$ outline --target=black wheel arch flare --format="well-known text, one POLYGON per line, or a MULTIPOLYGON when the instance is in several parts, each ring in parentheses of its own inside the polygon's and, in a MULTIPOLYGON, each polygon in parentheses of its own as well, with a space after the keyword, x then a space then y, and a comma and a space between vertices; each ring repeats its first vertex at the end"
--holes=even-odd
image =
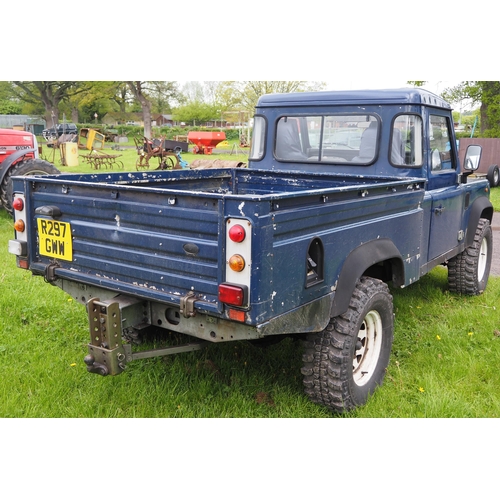
POLYGON ((352 250, 344 262, 338 280, 335 294, 332 303, 330 316, 334 317, 344 313, 347 309, 356 285, 361 276, 365 275, 380 279, 383 281, 392 281, 395 286, 402 286, 405 282, 405 276, 403 260, 399 251, 391 239, 384 238, 367 242, 352 250), (380 267, 381 273, 375 273, 375 265, 380 267), (386 272, 390 269, 390 275, 386 272), (384 263, 385 266, 378 266, 384 263))
POLYGON ((488 219, 491 223, 493 216, 493 207, 490 201, 486 197, 482 196, 475 200, 471 208, 471 210, 467 228, 466 243, 466 247, 470 247, 474 241, 475 232, 479 222, 479 218, 484 218, 488 219))

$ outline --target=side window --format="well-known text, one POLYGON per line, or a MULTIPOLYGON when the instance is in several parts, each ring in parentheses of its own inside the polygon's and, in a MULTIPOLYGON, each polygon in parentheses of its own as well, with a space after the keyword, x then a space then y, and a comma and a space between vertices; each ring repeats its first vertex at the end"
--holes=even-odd
POLYGON ((391 145, 390 149, 391 153, 391 163, 396 166, 404 166, 417 167, 422 165, 423 155, 422 132, 422 120, 420 116, 416 115, 398 115, 393 123, 391 138, 391 145))
POLYGON ((449 121, 446 117, 434 115, 430 115, 429 122, 431 165, 431 171, 438 171, 455 169, 455 162, 452 156, 450 140, 451 136, 450 131, 450 125, 449 121))
POLYGON ((260 116, 254 116, 254 124, 252 134, 251 151, 250 149, 249 160, 259 160, 263 158, 264 154, 265 135, 266 127, 266 123, 264 117, 260 116))

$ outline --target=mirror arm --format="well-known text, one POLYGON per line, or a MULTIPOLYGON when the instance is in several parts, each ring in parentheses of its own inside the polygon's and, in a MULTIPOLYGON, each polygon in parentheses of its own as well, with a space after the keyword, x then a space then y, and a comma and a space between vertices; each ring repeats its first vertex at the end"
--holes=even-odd
POLYGON ((461 182, 462 184, 466 184, 467 182, 467 177, 471 175, 474 172, 472 171, 465 171, 461 173, 461 182))

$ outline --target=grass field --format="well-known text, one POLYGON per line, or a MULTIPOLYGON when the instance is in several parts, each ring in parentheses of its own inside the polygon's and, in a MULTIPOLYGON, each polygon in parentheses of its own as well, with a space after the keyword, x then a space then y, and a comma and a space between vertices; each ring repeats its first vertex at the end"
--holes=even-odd
MULTIPOLYGON (((185 153, 181 153, 182 160, 190 164, 196 160, 216 160, 246 162, 248 161, 248 156, 249 148, 244 149, 237 147, 235 141, 231 141, 218 144, 211 155, 206 155, 194 154, 191 152, 185 153)), ((101 155, 116 156, 116 162, 123 163, 123 168, 119 167, 115 164, 111 169, 103 167, 97 171, 137 171, 136 162, 139 157, 133 141, 129 140, 130 141, 124 144, 116 145, 118 149, 112 149, 113 143, 106 143, 104 149, 92 153, 95 156, 101 155)), ((61 152, 57 149, 49 148, 42 142, 42 157, 54 165, 63 172, 72 173, 96 173, 96 170, 86 157, 91 153, 84 149, 78 151, 78 166, 64 166, 61 161, 61 152)), ((159 164, 158 158, 150 158, 149 165, 151 170, 157 168, 159 164)))
MULTIPOLYGON (((213 345, 199 352, 132 362, 124 373, 116 377, 102 377, 87 373, 83 360, 88 340, 88 328, 85 310, 57 288, 16 267, 14 256, 7 253, 7 241, 13 236, 13 223, 3 209, 0 214, 0 311, 2 326, 0 333, 0 417, 237 417, 241 418, 278 417, 333 417, 327 410, 309 402, 302 393, 301 366, 301 343, 286 340, 265 350, 244 342, 213 345)), ((353 412, 347 417, 498 417, 500 413, 500 373, 497 368, 500 362, 500 278, 491 278, 485 293, 477 297, 462 297, 448 293, 446 268, 438 268, 407 289, 393 291, 396 316, 394 346, 385 382, 364 407, 353 412)), ((172 335, 150 339, 151 346, 160 347, 176 340, 172 335)))

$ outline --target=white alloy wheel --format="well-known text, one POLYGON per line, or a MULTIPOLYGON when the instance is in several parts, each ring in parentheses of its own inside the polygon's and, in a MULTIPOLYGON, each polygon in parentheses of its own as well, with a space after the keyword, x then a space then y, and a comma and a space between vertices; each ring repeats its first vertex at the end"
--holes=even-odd
POLYGON ((375 310, 370 310, 366 316, 359 331, 353 360, 353 378, 355 383, 359 386, 363 386, 369 381, 373 374, 377 365, 380 356, 383 334, 383 328, 382 319, 379 313, 375 310))
POLYGON ((486 238, 483 238, 481 243, 478 260, 478 270, 477 272, 478 276, 477 278, 479 282, 483 280, 488 261, 488 252, 489 254, 488 242, 486 238))

